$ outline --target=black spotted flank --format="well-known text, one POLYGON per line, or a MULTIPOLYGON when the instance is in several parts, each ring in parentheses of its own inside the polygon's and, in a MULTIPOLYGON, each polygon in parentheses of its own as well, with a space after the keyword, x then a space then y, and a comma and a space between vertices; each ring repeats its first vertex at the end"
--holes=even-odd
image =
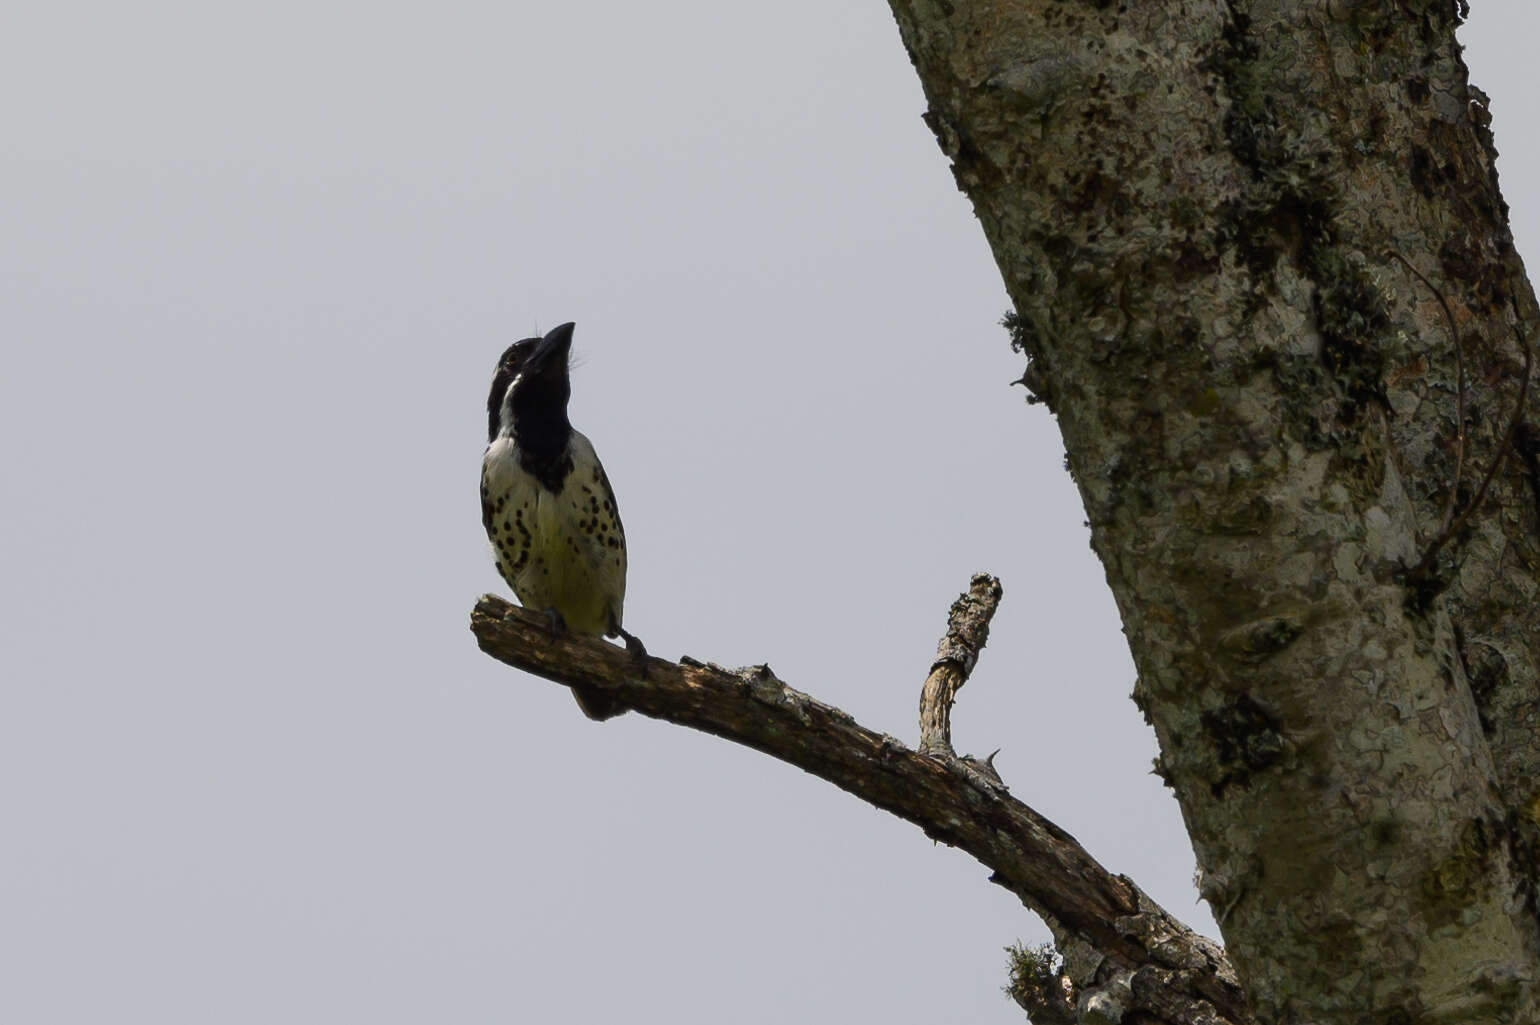
POLYGON ((489 536, 493 533, 494 518, 497 511, 490 499, 489 492, 485 478, 484 472, 481 486, 483 523, 484 527, 489 536))

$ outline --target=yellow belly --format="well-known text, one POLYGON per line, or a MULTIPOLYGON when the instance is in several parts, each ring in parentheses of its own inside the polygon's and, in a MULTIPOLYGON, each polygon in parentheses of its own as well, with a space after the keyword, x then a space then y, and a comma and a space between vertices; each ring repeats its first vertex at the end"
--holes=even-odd
POLYGON ((612 616, 618 622, 620 597, 604 578, 602 564, 595 566, 595 553, 586 550, 589 546, 579 539, 575 544, 571 530, 536 530, 525 565, 512 582, 516 595, 524 606, 535 610, 555 609, 571 630, 586 634, 602 635, 610 631, 612 616))
POLYGON ((574 468, 554 493, 519 468, 511 444, 502 437, 490 445, 483 466, 484 504, 490 496, 491 509, 485 513, 490 538, 496 550, 499 570, 523 606, 538 611, 554 609, 574 632, 596 635, 608 635, 621 625, 626 578, 625 539, 609 484, 586 438, 573 432, 574 468))

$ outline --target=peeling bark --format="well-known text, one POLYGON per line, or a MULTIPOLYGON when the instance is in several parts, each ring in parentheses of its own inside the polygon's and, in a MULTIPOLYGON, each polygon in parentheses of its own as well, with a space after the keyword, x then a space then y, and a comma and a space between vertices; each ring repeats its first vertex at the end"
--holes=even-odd
POLYGON ((1054 412, 1140 675, 1135 696, 1159 737, 1162 775, 1176 792, 1228 950, 1260 1020, 1281 1022, 1512 1021, 1535 1017, 1537 752, 1536 653, 1540 651, 1540 488, 1533 398, 1511 424, 1534 299, 1508 235, 1484 97, 1467 83, 1452 3, 1266 0, 890 0, 926 93, 929 123, 980 220, 1013 301, 1013 339, 1030 359, 1024 381, 1054 412), (1478 478, 1454 469, 1462 432, 1467 467, 1490 467, 1506 442, 1514 451, 1483 502, 1419 577, 1411 575, 1452 507, 1468 507, 1478 478), (1455 361, 1436 301, 1392 254, 1401 256, 1449 296, 1469 377, 1463 425, 1455 361))

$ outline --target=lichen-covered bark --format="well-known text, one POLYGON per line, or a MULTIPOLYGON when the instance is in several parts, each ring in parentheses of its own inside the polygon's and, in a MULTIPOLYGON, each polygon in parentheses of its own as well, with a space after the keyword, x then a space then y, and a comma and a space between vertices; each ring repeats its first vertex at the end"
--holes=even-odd
POLYGON ((890 0, 930 103, 927 118, 982 223, 1014 303, 1013 332, 1031 361, 1024 382, 1054 410, 1140 675, 1135 695, 1158 734, 1163 774, 1178 796, 1199 861, 1202 884, 1259 1018, 1275 1022, 1529 1021, 1540 939, 1534 904, 1540 560, 1540 441, 1531 401, 1513 453, 1486 503, 1423 576, 1408 574, 1441 526, 1452 488, 1458 510, 1498 452, 1524 365, 1514 327, 1535 308, 1507 232, 1482 96, 1467 85, 1452 2, 1332 0, 890 0), (1455 487, 1458 375, 1437 299, 1389 253, 1394 250, 1441 288, 1454 310, 1468 374, 1463 474, 1455 487))

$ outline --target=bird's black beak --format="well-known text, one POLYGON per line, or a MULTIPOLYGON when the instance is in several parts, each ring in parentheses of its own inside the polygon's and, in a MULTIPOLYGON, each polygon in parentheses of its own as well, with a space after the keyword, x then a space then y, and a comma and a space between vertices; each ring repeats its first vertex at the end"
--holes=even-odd
POLYGON ((555 327, 544 336, 531 355, 529 362, 531 369, 538 373, 556 367, 566 368, 568 361, 572 337, 575 325, 572 321, 555 327))

